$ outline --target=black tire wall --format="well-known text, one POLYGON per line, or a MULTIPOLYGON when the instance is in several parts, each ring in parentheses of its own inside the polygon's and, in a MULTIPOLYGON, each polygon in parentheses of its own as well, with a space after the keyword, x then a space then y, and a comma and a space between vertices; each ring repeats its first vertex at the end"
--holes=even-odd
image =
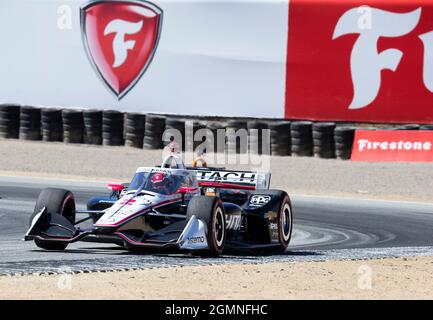
POLYGON ((355 127, 338 127, 334 130, 335 150, 337 159, 344 160, 350 160, 353 145, 355 132, 355 127))
POLYGON ((143 141, 145 133, 145 127, 146 115, 139 113, 126 113, 125 132, 125 145, 130 147, 139 148, 143 148, 143 141))
POLYGON ((102 145, 102 118, 103 112, 99 110, 88 109, 83 111, 84 129, 83 137, 84 143, 94 145, 102 145))
POLYGON ((162 136, 165 129, 165 117, 157 115, 150 114, 146 116, 145 125, 145 133, 144 137, 143 146, 146 149, 161 149, 163 146, 162 136))
POLYGON ((116 110, 108 110, 103 112, 102 125, 102 144, 106 146, 120 146, 124 144, 124 113, 120 112, 116 110))
POLYGON ((23 140, 42 140, 41 131, 41 109, 29 106, 21 106, 20 113, 20 121, 19 138, 23 140))
POLYGON ((247 133, 248 131, 247 121, 235 119, 227 121, 227 150, 229 154, 244 154, 248 152, 248 140, 247 138, 244 144, 239 135, 244 131, 247 133))
POLYGON ((63 135, 62 114, 62 110, 58 109, 51 109, 45 108, 47 109, 42 109, 41 116, 42 140, 47 141, 58 142, 63 141, 63 135))
POLYGON ((83 112, 79 110, 66 109, 62 111, 63 127, 63 141, 66 143, 83 143, 84 122, 83 119, 83 112))
POLYGON ((315 157, 330 159, 331 158, 335 158, 335 150, 334 131, 336 127, 336 124, 332 122, 321 122, 312 124, 313 136, 313 152, 315 157))
POLYGON ((291 155, 291 121, 278 121, 277 122, 273 122, 269 124, 270 134, 271 154, 277 156, 287 156, 291 155))
POLYGON ((300 157, 311 156, 313 155, 313 149, 312 126, 312 122, 308 121, 295 121, 291 123, 291 152, 292 156, 300 157))
POLYGON ((13 104, 0 104, 0 138, 15 139, 19 139, 20 115, 20 106, 13 104))

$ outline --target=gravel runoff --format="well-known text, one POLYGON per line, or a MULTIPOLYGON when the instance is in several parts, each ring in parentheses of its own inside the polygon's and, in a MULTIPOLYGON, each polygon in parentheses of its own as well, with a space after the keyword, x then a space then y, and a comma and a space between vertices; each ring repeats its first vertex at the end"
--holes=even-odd
POLYGON ((16 262, 0 262, 0 281, 6 276, 43 275, 48 275, 68 273, 72 274, 109 272, 167 268, 198 266, 233 265, 259 265, 273 263, 314 262, 379 259, 409 257, 433 257, 433 247, 397 247, 395 248, 341 249, 337 250, 312 250, 308 251, 296 250, 280 255, 251 256, 245 255, 224 255, 217 259, 202 257, 198 259, 182 254, 146 254, 122 255, 121 259, 112 260, 108 263, 106 258, 70 260, 60 260, 56 259, 16 262))
POLYGON ((96 273, 84 274, 32 275, 8 277, 0 277, 0 299, 90 299, 94 300, 107 299, 185 299, 190 300, 211 299, 258 299, 262 300, 279 299, 432 299, 433 278, 431 277, 432 261, 430 257, 417 256, 409 258, 391 258, 372 260, 356 260, 313 262, 276 262, 264 264, 244 264, 193 266, 181 266, 170 268, 146 269, 124 272, 96 273))
MULTIPOLYGON (((329 160, 306 157, 301 158, 291 157, 273 157, 268 158, 250 159, 249 164, 226 164, 229 169, 267 169, 266 165, 261 167, 254 165, 252 161, 261 161, 269 166, 272 176, 271 187, 284 189, 290 193, 303 194, 345 196, 365 198, 378 198, 382 199, 433 202, 433 163, 366 163, 336 160, 329 160)), ((75 145, 59 143, 31 142, 16 140, 0 140, 0 174, 13 175, 31 175, 45 177, 80 178, 129 181, 136 168, 140 166, 151 166, 161 163, 162 155, 161 150, 145 150, 126 147, 104 147, 84 145, 75 145)), ((208 157, 208 163, 224 166, 208 157)), ((187 158, 192 154, 185 154, 187 158)))

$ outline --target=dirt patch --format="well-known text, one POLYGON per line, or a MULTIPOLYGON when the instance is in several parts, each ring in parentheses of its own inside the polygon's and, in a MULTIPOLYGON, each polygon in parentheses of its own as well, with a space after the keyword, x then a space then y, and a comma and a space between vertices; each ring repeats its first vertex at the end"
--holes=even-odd
POLYGON ((433 257, 421 257, 419 258, 400 258, 358 261, 337 261, 294 263, 278 263, 251 265, 196 266, 186 267, 149 269, 138 271, 68 275, 10 277, 0 277, 0 299, 433 299, 433 279, 431 275, 433 271, 433 257))

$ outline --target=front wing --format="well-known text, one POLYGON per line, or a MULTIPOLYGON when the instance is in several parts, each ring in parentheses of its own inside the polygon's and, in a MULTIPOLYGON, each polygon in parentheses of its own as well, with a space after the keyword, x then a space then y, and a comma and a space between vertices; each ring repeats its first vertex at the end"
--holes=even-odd
POLYGON ((40 242, 55 243, 71 243, 79 241, 85 241, 120 244, 129 249, 138 248, 161 249, 200 250, 208 249, 207 225, 201 220, 193 216, 187 221, 186 220, 177 222, 170 225, 144 237, 138 237, 132 233, 120 229, 109 232, 95 228, 84 230, 77 228, 68 220, 59 214, 49 214, 44 206, 34 217, 24 239, 26 241, 36 240, 40 242))

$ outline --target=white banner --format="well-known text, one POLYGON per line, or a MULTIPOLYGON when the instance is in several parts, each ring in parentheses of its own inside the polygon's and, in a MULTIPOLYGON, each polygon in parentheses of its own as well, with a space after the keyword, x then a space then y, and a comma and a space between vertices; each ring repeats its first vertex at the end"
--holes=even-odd
POLYGON ((129 8, 118 6, 119 1, 58 1, 13 0, 0 2, 0 101, 24 104, 52 106, 115 109, 125 111, 232 116, 284 117, 288 16, 288 2, 275 0, 199 0, 156 0, 151 2, 139 1, 123 1, 129 8), (123 80, 116 78, 118 70, 123 67, 130 72, 123 80), (115 87, 122 81, 128 85, 121 95, 117 95, 115 87), (80 24, 80 8, 88 8, 81 13, 86 23, 84 27, 80 24), (147 42, 152 36, 156 36, 154 45, 147 42), (141 64, 136 61, 127 59, 142 59, 141 64), (136 75, 132 81, 127 77, 136 75))

